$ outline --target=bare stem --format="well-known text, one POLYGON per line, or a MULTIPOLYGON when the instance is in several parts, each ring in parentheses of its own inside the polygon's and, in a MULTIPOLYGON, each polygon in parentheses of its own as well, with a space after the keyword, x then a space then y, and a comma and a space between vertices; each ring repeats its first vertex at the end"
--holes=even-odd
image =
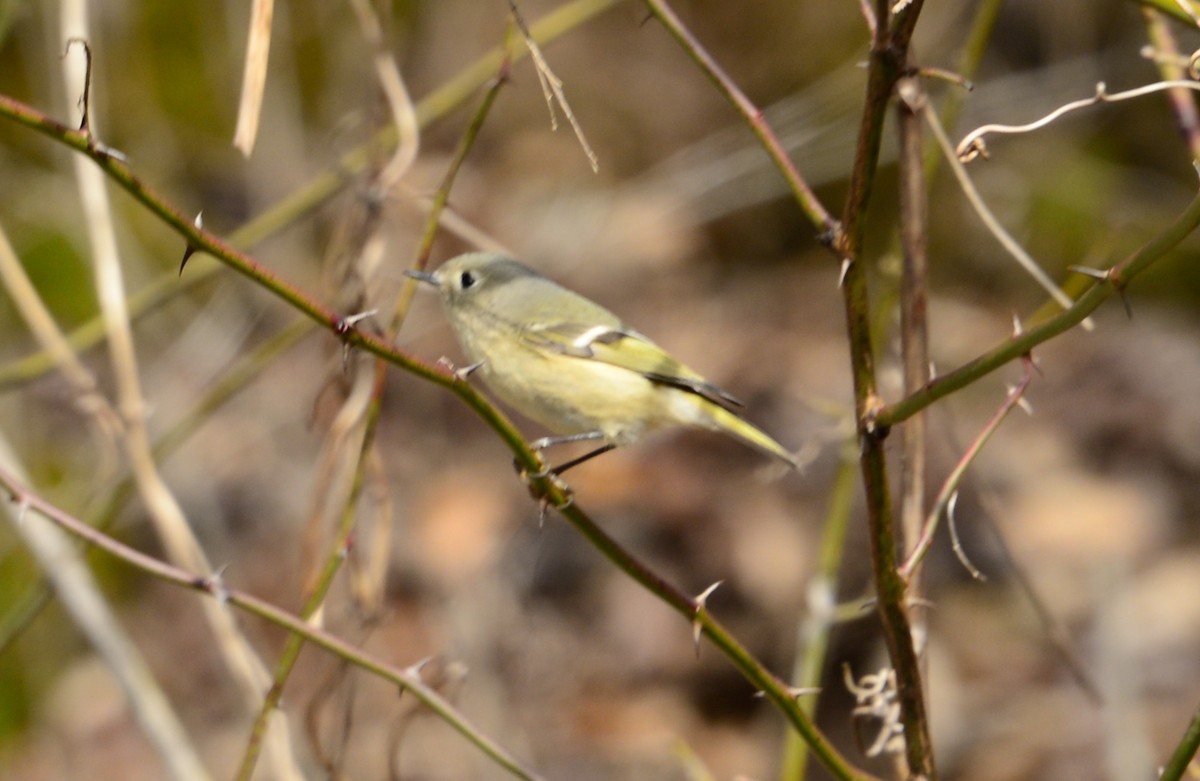
POLYGON ((209 595, 223 604, 231 605, 290 631, 352 664, 400 687, 416 696, 421 702, 498 764, 520 779, 540 778, 480 731, 434 690, 426 685, 414 669, 396 667, 374 657, 344 641, 265 601, 243 592, 228 588, 215 576, 200 575, 162 561, 130 547, 93 528, 32 492, 6 470, 0 469, 0 483, 14 502, 24 506, 140 571, 164 581, 209 595))
POLYGON ((1006 417, 1020 402, 1033 377, 1034 367, 1032 360, 1026 357, 1024 374, 1020 383, 1010 389, 1003 403, 969 447, 945 481, 909 557, 899 569, 902 577, 911 579, 930 548, 941 517, 946 514, 967 470, 1006 417))
MULTIPOLYGON (((380 417, 388 363, 381 359, 375 361, 370 399, 363 412, 363 424, 354 461, 350 487, 328 553, 302 608, 301 615, 306 621, 321 607, 346 557, 366 476, 365 472, 380 417)), ((293 670, 305 642, 304 636, 293 634, 288 639, 275 669, 273 680, 256 718, 236 778, 242 781, 252 778, 270 716, 279 706, 285 685, 293 670)), ((501 72, 493 82, 465 133, 434 200, 419 250, 421 261, 427 260, 445 204, 456 175, 470 150, 495 100, 510 62, 502 61, 501 72)), ((393 341, 402 324, 412 293, 412 283, 405 286, 386 331, 388 341, 393 341)), ((380 187, 386 189, 399 170, 394 158, 379 175, 380 187)))
POLYGON ((1137 251, 1115 266, 1075 301, 1070 308, 1026 329, 960 367, 934 379, 921 389, 895 404, 879 407, 873 417, 874 425, 885 428, 900 423, 936 401, 970 384, 1013 360, 1030 353, 1035 347, 1079 324, 1109 298, 1122 291, 1132 279, 1165 256, 1200 225, 1200 194, 1198 194, 1174 222, 1137 251))
MULTIPOLYGON (((305 216, 339 192, 370 164, 373 150, 391 148, 397 143, 397 129, 390 125, 373 138, 342 156, 331 170, 316 176, 229 235, 229 244, 240 247, 251 247, 305 216)), ((454 77, 419 101, 415 106, 418 125, 423 127, 458 107, 491 78, 508 55, 515 62, 529 55, 524 48, 509 52, 503 47, 496 47, 465 67, 454 77)), ((623 0, 571 0, 529 26, 534 40, 544 45, 575 29, 623 0)), ((166 274, 129 298, 130 315, 139 317, 149 313, 169 300, 217 273, 220 266, 205 265, 191 271, 181 284, 174 273, 166 274)), ((42 376, 54 366, 51 356, 44 350, 0 367, 0 391, 42 376)), ((81 352, 100 342, 104 336, 103 325, 97 317, 69 333, 68 340, 74 351, 81 352)))
POLYGON ((774 132, 765 119, 761 110, 753 104, 686 27, 664 0, 646 0, 649 10, 664 26, 696 64, 744 119, 786 181, 795 199, 808 219, 826 240, 832 240, 838 225, 805 181, 774 132))
POLYGON ((889 4, 882 0, 875 4, 876 25, 868 68, 867 88, 849 191, 842 219, 843 230, 834 247, 844 271, 842 285, 861 450, 860 462, 866 496, 874 584, 883 633, 896 678, 909 774, 933 780, 936 776, 919 663, 913 641, 907 601, 907 582, 897 573, 897 540, 884 443, 885 430, 875 425, 876 410, 881 406, 877 388, 874 348, 871 342, 871 313, 865 264, 861 254, 866 212, 878 166, 884 120, 897 83, 907 70, 907 46, 922 5, 920 0, 910 3, 889 20, 889 4))
MULTIPOLYGON (((1180 52, 1172 27, 1167 24, 1161 12, 1144 6, 1142 12, 1161 77, 1168 81, 1183 81, 1189 77, 1184 63, 1186 58, 1180 52)), ((1168 100, 1179 128, 1186 142, 1194 160, 1200 160, 1200 113, 1197 109, 1194 96, 1182 88, 1174 88, 1168 91, 1168 100)))
POLYGON ((1159 777, 1159 781, 1180 781, 1191 766, 1194 758, 1200 748, 1200 710, 1197 710, 1189 724, 1182 739, 1159 777))
POLYGON ((852 767, 817 728, 788 685, 765 667, 719 622, 695 599, 685 594, 636 558, 608 535, 573 502, 557 505, 558 511, 613 564, 689 621, 699 625, 703 633, 733 664, 745 678, 775 704, 809 746, 814 754, 835 778, 866 780, 874 777, 852 767))

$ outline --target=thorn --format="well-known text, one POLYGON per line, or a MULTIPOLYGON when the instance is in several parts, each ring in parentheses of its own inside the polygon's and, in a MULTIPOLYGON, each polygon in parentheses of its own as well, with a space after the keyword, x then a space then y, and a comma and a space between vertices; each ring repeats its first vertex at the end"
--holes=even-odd
POLYGON ((17 507, 16 518, 16 524, 23 527, 25 518, 30 507, 30 502, 27 496, 22 495, 19 499, 16 500, 17 507))
POLYGON ((454 375, 456 380, 461 382, 466 381, 469 376, 480 368, 486 363, 482 360, 454 371, 454 375))
POLYGON ((195 246, 189 243, 185 248, 181 261, 178 274, 181 276, 188 261, 197 250, 195 246))
POLYGON ((455 380, 460 382, 464 381, 473 373, 484 365, 485 361, 479 361, 462 368, 456 368, 454 363, 447 356, 442 356, 436 361, 437 366, 454 375, 455 380))
POLYGON ((92 149, 100 156, 113 159, 126 164, 129 164, 129 157, 123 152, 104 143, 92 142, 92 149))
POLYGON ((1017 400, 1016 405, 1029 416, 1033 416, 1034 412, 1033 408, 1026 398, 1022 397, 1017 400))
POLYGON ((196 586, 214 596, 219 603, 223 605, 228 603, 229 599, 229 593, 223 581, 223 577, 228 565, 223 565, 218 568, 210 575, 206 577, 200 577, 196 579, 196 586))
POLYGON ((1127 319, 1132 320, 1133 315, 1131 305, 1126 290, 1123 286, 1117 286, 1117 292, 1127 316, 1127 319))
POLYGON ((575 500, 573 491, 553 470, 547 469, 531 474, 520 464, 514 459, 513 464, 518 475, 527 488, 531 496, 539 503, 539 529, 544 527, 547 511, 552 507, 561 512, 566 510, 572 506, 575 500), (548 480, 555 489, 565 498, 561 504, 556 504, 550 492, 537 490, 534 483, 541 480, 548 480))
POLYGON ((941 80, 961 88, 968 92, 974 90, 974 84, 968 79, 962 75, 948 70, 932 67, 923 67, 916 69, 916 75, 926 78, 941 80))
POLYGON ((1014 312, 1012 316, 1013 332, 1012 334, 1014 338, 1019 337, 1023 332, 1023 327, 1018 315, 1014 312))
POLYGON ((1128 318, 1132 320, 1132 311, 1123 282, 1120 277, 1114 274, 1114 269, 1101 270, 1077 265, 1070 265, 1068 270, 1105 282, 1111 283, 1119 295, 1128 318))
MULTIPOLYGON (((188 261, 198 250, 197 246, 189 241, 186 246, 179 268, 179 275, 181 276, 188 261)), ((194 226, 199 230, 203 230, 203 213, 201 209, 196 216, 193 222, 194 226)))
MULTIPOLYGON (((421 670, 432 661, 433 657, 428 656, 403 669, 405 675, 416 679, 416 683, 423 683, 422 679, 421 670)), ((408 687, 402 683, 399 687, 399 695, 402 697, 408 687)))
POLYGON ((425 667, 432 661, 433 657, 431 655, 424 658, 405 668, 406 673, 420 680, 421 678, 421 670, 425 667))
MULTIPOLYGON (((785 686, 784 690, 791 699, 798 699, 803 696, 817 694, 821 693, 822 689, 819 687, 805 687, 785 686)), ((762 690, 758 690, 752 696, 760 699, 766 697, 766 692, 762 690)))
POLYGON ((839 273, 839 277, 837 285, 838 289, 842 288, 845 282, 846 277, 851 266, 851 262, 849 258, 841 260, 842 261, 839 273))
POLYGON ((347 316, 334 325, 335 329, 339 334, 346 334, 360 322, 374 316, 379 312, 376 308, 355 314, 347 316))
POLYGON ((706 602, 709 597, 724 581, 718 580, 708 587, 694 599, 694 618, 692 627, 695 650, 697 658, 699 657, 700 647, 700 641, 703 629, 703 625, 700 619, 700 612, 706 610, 706 602))
POLYGON ((539 506, 538 527, 539 530, 544 529, 546 519, 547 511, 550 506, 550 501, 547 496, 540 497, 538 502, 539 506))
POLYGON ((1067 270, 1102 281, 1107 281, 1110 276, 1110 270, 1103 270, 1077 265, 1069 265, 1067 270))

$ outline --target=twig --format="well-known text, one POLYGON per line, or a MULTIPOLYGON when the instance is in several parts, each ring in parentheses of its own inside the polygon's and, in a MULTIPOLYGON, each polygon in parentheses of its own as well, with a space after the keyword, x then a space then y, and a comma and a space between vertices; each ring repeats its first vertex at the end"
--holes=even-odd
POLYGON ((1159 776, 1159 781, 1180 781, 1191 766, 1194 758, 1200 748, 1200 710, 1196 711, 1188 725, 1183 736, 1169 760, 1159 776))
POLYGON ((908 774, 932 780, 937 777, 922 684, 921 667, 914 644, 908 608, 907 583, 896 571, 897 551, 895 523, 884 443, 887 427, 876 426, 876 413, 882 403, 878 394, 866 265, 861 257, 867 210, 877 172, 885 117, 898 80, 909 70, 908 45, 923 3, 919 0, 904 7, 889 21, 887 0, 877 0, 875 7, 876 27, 871 46, 866 89, 846 204, 842 216, 842 229, 832 248, 843 269, 842 288, 860 448, 860 463, 865 493, 876 604, 888 653, 895 673, 908 774))
POLYGON ((1024 134, 1047 126, 1066 114, 1102 103, 1114 103, 1146 96, 1157 92, 1181 89, 1200 91, 1200 83, 1187 80, 1165 80, 1116 93, 1108 93, 1104 82, 1098 82, 1094 97, 1073 101, 1063 105, 1041 118, 1023 125, 985 124, 965 136, 956 147, 956 154, 962 162, 970 162, 980 156, 987 157, 988 151, 983 138, 990 134, 1024 134))
MULTIPOLYGON (((129 711, 149 744, 159 756, 173 781, 208 781, 210 777, 189 736, 135 644, 129 639, 74 541, 58 527, 29 511, 32 502, 14 494, 15 507, 5 507, 15 532, 38 562, 67 613, 111 673, 124 693, 129 711)), ((0 434, 0 470, 7 472, 21 468, 0 434)))
POLYGON ((514 20, 529 50, 550 115, 552 130, 557 130, 557 118, 554 108, 556 102, 571 125, 594 173, 599 171, 598 158, 588 141, 565 96, 562 81, 553 73, 540 48, 521 15, 516 0, 507 0, 514 20))
MULTIPOLYGON (((290 303, 293 307, 339 336, 347 345, 365 350, 420 377, 450 389, 472 408, 514 452, 518 466, 533 474, 541 468, 540 461, 506 417, 456 374, 427 364, 399 350, 381 338, 348 325, 346 320, 257 265, 248 256, 196 225, 171 206, 137 177, 126 163, 94 147, 89 139, 30 107, 0 95, 0 113, 87 155, 105 172, 194 247, 207 252, 290 303)), ((840 778, 871 778, 851 768, 798 708, 790 689, 762 667, 706 610, 700 616, 702 629, 749 680, 763 689, 811 744, 815 753, 840 778)), ((665 601, 685 613, 689 621, 695 618, 693 603, 609 539, 575 504, 563 488, 547 477, 531 480, 530 490, 550 506, 562 509, 567 516, 608 558, 665 601)))
MULTIPOLYGON (((356 373, 355 389, 349 395, 331 426, 330 443, 323 451, 323 460, 341 465, 336 471, 332 466, 317 469, 325 484, 339 482, 332 476, 335 472, 346 475, 344 494, 338 493, 333 506, 340 507, 338 522, 322 565, 308 591, 301 615, 307 621, 321 607, 346 556, 354 529, 359 500, 365 481, 365 472, 382 408, 387 362, 379 358, 372 366, 360 367, 356 373), (338 459, 335 455, 347 451, 344 458, 338 459)), ((293 635, 288 639, 277 663, 272 683, 253 726, 236 778, 248 781, 252 777, 269 715, 277 709, 286 683, 294 668, 304 644, 304 637, 293 635)), ((507 69, 506 59, 501 66, 501 73, 493 82, 461 141, 447 173, 436 194, 419 252, 427 260, 440 217, 456 175, 470 150, 495 100, 507 69)), ((388 342, 393 341, 399 330, 412 295, 411 285, 406 285, 396 305, 385 335, 388 342)))
MULTIPOLYGON (((420 270, 427 268, 434 242, 442 222, 442 217, 448 204, 451 187, 476 141, 502 87, 507 81, 511 66, 511 59, 504 59, 486 92, 484 98, 460 140, 441 183, 430 202, 428 218, 418 244, 412 268, 420 270)), ((387 331, 393 338, 399 333, 416 289, 416 280, 407 279, 395 303, 387 331)))
POLYGON ((906 579, 912 578, 931 547, 941 517, 949 512, 968 469, 1007 416, 1022 400, 1035 371, 1032 359, 1026 356, 1024 360, 1024 373, 1020 382, 1010 388, 1004 401, 963 455, 947 477, 939 491, 933 507, 925 521, 920 538, 916 540, 911 553, 899 569, 900 575, 906 579))
MULTIPOLYGON (((837 579, 841 569, 856 485, 856 465, 851 445, 851 455, 843 458, 829 496, 829 503, 823 525, 821 546, 816 573, 807 588, 807 613, 797 635, 797 647, 791 682, 795 689, 809 689, 819 686, 827 656, 831 629, 837 621, 837 579)), ((810 753, 806 744, 795 731, 786 734, 780 778, 784 781, 800 781, 805 778, 810 753)), ((811 717, 816 712, 816 697, 803 699, 799 706, 811 717)))
MULTIPOLYGON (((955 153, 935 111, 927 105, 923 111, 923 116, 945 156, 964 194, 987 229, 1018 263, 1064 310, 1069 308, 1073 302, 999 222, 978 192, 959 158, 955 153)), ((1080 324, 1087 330, 1094 330, 1094 323, 1086 317, 1080 324)))
POLYGON ((706 610, 699 610, 698 602, 667 581, 626 550, 610 537, 576 504, 564 498, 554 506, 563 517, 612 563, 678 613, 690 624, 698 624, 702 633, 721 651, 747 680, 778 708, 809 746, 816 757, 836 779, 874 779, 870 774, 854 769, 819 730, 797 700, 793 689, 772 673, 736 640, 732 634, 706 610))
MULTIPOLYGON (((356 174, 366 169, 371 158, 370 150, 396 144, 396 129, 390 125, 370 140, 342 156, 333 170, 320 174, 230 234, 228 242, 235 247, 251 247, 309 213, 342 190, 356 174)), ((464 68, 458 75, 418 102, 416 106, 417 122, 422 127, 453 110, 492 78, 506 56, 504 48, 496 47, 464 68)), ((546 44, 577 28, 623 0, 575 0, 563 5, 531 25, 531 33, 539 43, 546 44)), ((203 265, 190 270, 181 283, 174 273, 165 274, 128 299, 131 316, 141 317, 219 272, 220 265, 203 265)), ((54 367, 51 357, 44 350, 0 367, 0 391, 38 378, 54 367)), ((103 325, 97 316, 68 334, 68 342, 78 352, 83 352, 104 339, 103 325)), ((30 108, 0 95, 0 115, 28 125, 18 114, 30 108)), ((527 50, 519 49, 510 53, 514 63, 527 55, 527 50)), ((447 212, 445 220, 453 225, 457 218, 447 212)))
MULTIPOLYGON (((897 109, 900 141, 899 162, 900 190, 900 237, 903 261, 901 272, 900 311, 900 333, 905 393, 911 393, 923 386, 929 379, 928 267, 927 248, 928 224, 928 197, 923 166, 923 135, 921 131, 921 114, 929 111, 928 102, 916 78, 910 77, 899 82, 897 109)), ((919 415, 909 420, 903 431, 903 453, 901 461, 901 528, 907 545, 917 538, 924 512, 927 437, 924 415, 919 415)))
POLYGON ((77 394, 76 405, 96 427, 110 451, 123 425, 120 417, 100 391, 94 376, 84 365, 62 332, 29 278, 11 245, 2 226, 0 226, 0 276, 14 304, 35 337, 77 394))
POLYGON ((520 779, 540 778, 480 731, 408 668, 400 668, 377 659, 344 641, 263 600, 227 586, 212 576, 198 574, 162 561, 130 547, 92 528, 70 514, 36 495, 4 468, 0 468, 0 483, 13 500, 140 571, 163 581, 206 594, 223 604, 238 608, 298 635, 354 665, 411 693, 433 712, 498 764, 520 779))
POLYGON ((1077 325, 1113 295, 1117 293, 1139 274, 1173 249, 1200 225, 1200 195, 1196 196, 1175 221, 1138 250, 1110 269, 1066 310, 1011 337, 1006 341, 956 369, 933 379, 925 387, 894 404, 878 407, 873 416, 874 425, 888 427, 899 423, 938 400, 966 386, 1015 359, 1030 352, 1037 346, 1077 325))
MULTIPOLYGON (((153 458, 145 417, 146 402, 141 389, 137 357, 125 298, 119 252, 104 178, 99 170, 77 155, 73 160, 95 267, 97 294, 106 329, 119 408, 125 424, 121 441, 143 500, 160 539, 171 559, 193 570, 213 571, 181 508, 161 474, 153 458)), ((249 709, 254 709, 268 678, 260 660, 223 605, 207 603, 204 610, 220 655, 249 709)), ((284 779, 301 778, 286 732, 278 730, 272 735, 271 749, 272 769, 284 779)), ((86 16, 81 5, 74 2, 64 2, 61 21, 64 37, 86 33, 86 16)), ((64 80, 70 93, 77 89, 78 73, 64 62, 64 80)), ((79 132, 92 150, 102 148, 94 140, 91 120, 79 132)), ((113 161, 111 155, 104 153, 104 160, 113 161)))
POLYGON ((958 531, 956 508, 959 494, 955 491, 950 497, 945 509, 948 530, 950 535, 952 551, 960 563, 972 578, 978 581, 983 581, 987 579, 983 572, 975 566, 967 554, 958 531))
MULTIPOLYGON (((245 355, 181 415, 153 444, 154 461, 161 463, 182 446, 199 427, 211 417, 211 413, 243 389, 285 351, 292 347, 313 330, 313 322, 301 317, 245 355)), ((34 582, 15 597, 6 601, 0 626, 0 655, 16 639, 49 601, 50 591, 44 582, 34 582)), ((100 500, 100 509, 89 512, 86 519, 87 524, 102 531, 107 530, 135 492, 131 478, 126 476, 100 500)), ((5 562, 0 560, 0 570, 5 562)))
POLYGON ((450 389, 487 422, 515 452, 522 466, 534 472, 541 468, 541 462, 525 445, 523 437, 507 418, 468 383, 462 381, 452 372, 420 360, 393 345, 381 336, 349 326, 344 318, 258 264, 247 255, 203 228, 197 226, 141 180, 124 161, 116 159, 95 148, 88 137, 7 96, 0 96, 0 114, 8 117, 86 155, 117 183, 190 244, 214 257, 288 303, 295 309, 336 335, 348 346, 360 348, 424 379, 450 389))
POLYGON ((417 158, 419 147, 419 125, 414 106, 397 64, 386 44, 381 23, 369 0, 350 0, 364 35, 372 49, 373 62, 380 85, 392 115, 398 141, 389 162, 376 178, 375 187, 382 194, 388 194, 409 169, 417 158))
MULTIPOLYGON (((1142 11, 1160 75, 1166 81, 1185 81, 1188 76, 1188 68, 1180 52, 1172 29, 1166 22, 1162 14, 1144 6, 1142 11)), ((1172 89, 1167 92, 1167 97, 1179 128, 1186 142, 1194 160, 1200 160, 1200 113, 1197 109, 1194 96, 1183 89, 1172 89)))
POLYGON ((1189 26, 1196 26, 1197 11, 1200 6, 1193 0, 1131 0, 1141 6, 1155 9, 1189 26))
POLYGON ((793 196, 808 219, 826 241, 832 242, 838 230, 838 223, 825 208, 797 169, 773 130, 766 121, 761 110, 753 104, 674 13, 665 0, 646 0, 648 8, 746 122, 784 178, 793 196))

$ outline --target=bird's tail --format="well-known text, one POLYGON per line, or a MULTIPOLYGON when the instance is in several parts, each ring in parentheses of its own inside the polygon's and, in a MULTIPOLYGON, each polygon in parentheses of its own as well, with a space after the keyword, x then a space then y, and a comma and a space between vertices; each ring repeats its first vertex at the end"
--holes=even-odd
POLYGON ((796 455, 788 450, 767 434, 753 425, 729 411, 713 403, 708 403, 704 411, 706 420, 702 421, 701 425, 712 430, 725 432, 760 451, 783 461, 795 470, 800 468, 796 455))

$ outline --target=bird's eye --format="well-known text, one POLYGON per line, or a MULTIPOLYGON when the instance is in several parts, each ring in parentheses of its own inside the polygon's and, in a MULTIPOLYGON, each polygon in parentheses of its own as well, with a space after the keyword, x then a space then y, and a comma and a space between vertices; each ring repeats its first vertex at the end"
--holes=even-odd
POLYGON ((460 281, 460 285, 461 289, 466 289, 471 287, 478 281, 472 272, 466 271, 461 274, 460 281))

